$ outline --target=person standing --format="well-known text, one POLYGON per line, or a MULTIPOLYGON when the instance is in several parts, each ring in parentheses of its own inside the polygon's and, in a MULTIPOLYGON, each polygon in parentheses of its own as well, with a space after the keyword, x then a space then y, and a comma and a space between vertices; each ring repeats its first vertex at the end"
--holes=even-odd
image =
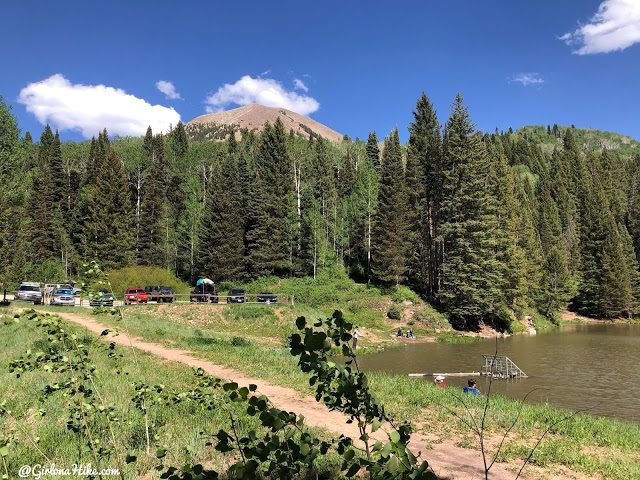
POLYGON ((357 325, 353 334, 353 342, 352 346, 353 350, 355 350, 357 346, 357 339, 364 336, 359 332, 359 328, 357 325))

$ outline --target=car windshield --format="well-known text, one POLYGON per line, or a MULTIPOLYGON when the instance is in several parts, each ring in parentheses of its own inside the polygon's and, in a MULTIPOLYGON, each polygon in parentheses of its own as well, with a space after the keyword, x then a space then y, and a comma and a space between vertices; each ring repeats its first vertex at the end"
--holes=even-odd
POLYGON ((228 293, 231 295, 243 295, 245 293, 244 290, 240 289, 233 289, 228 293))
POLYGON ((130 289, 129 293, 145 293, 143 289, 130 289))
POLYGON ((70 290, 64 290, 60 289, 55 291, 55 295, 72 295, 72 291, 70 290))
POLYGON ((35 286, 34 286, 22 285, 24 286, 20 286, 19 289, 21 291, 39 291, 39 288, 35 286))

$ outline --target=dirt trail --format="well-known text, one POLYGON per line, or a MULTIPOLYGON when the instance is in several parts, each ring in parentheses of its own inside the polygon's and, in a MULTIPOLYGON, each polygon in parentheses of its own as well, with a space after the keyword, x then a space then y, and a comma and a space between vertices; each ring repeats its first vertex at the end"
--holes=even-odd
MULTIPOLYGON (((167 360, 178 362, 194 367, 199 367, 211 375, 237 382, 241 385, 256 384, 260 393, 264 394, 279 408, 304 415, 307 424, 327 429, 333 434, 345 434, 355 438, 359 437, 357 426, 346 423, 346 417, 338 412, 329 410, 310 396, 302 397, 295 390, 270 384, 261 379, 247 377, 241 373, 194 357, 194 353, 185 350, 168 348, 136 338, 129 338, 125 335, 101 337, 106 340, 124 346, 132 346, 167 360)), ((450 440, 435 444, 428 441, 427 437, 415 432, 410 445, 413 453, 422 452, 422 458, 426 459, 440 479, 464 480, 483 479, 484 475, 481 455, 477 451, 456 447, 450 440)), ((80 325, 97 334, 103 332, 107 327, 89 318, 69 313, 59 313, 60 317, 80 325)), ((491 480, 513 480, 517 474, 497 464, 491 469, 490 476, 491 480)), ((579 476, 551 475, 546 472, 536 472, 546 479, 559 479, 580 478, 579 476)), ((372 435, 384 441, 387 437, 381 430, 372 435)), ((521 476, 522 479, 533 478, 521 476)))

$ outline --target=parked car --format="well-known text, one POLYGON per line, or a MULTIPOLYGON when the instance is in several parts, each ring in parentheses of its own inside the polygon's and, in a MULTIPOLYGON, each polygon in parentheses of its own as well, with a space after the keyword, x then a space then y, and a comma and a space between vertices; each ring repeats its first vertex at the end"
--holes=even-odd
POLYGON ((257 300, 258 302, 270 304, 271 303, 276 303, 278 300, 277 295, 270 292, 264 292, 257 295, 257 300))
POLYGON ((142 288, 138 287, 131 287, 126 290, 124 297, 124 303, 125 305, 133 303, 148 303, 149 299, 148 295, 142 288))
POLYGON ((231 289, 228 293, 227 299, 227 303, 245 303, 246 301, 246 293, 244 289, 231 289))
POLYGON ((50 304, 52 305, 71 306, 75 306, 75 299, 71 288, 66 289, 56 289, 53 294, 51 298, 50 304))
POLYGON ((14 300, 21 301, 33 302, 34 305, 42 303, 42 294, 39 283, 31 282, 23 282, 14 293, 14 300))
POLYGON ((91 307, 96 307, 105 306, 112 307, 114 304, 114 299, 112 294, 106 289, 99 289, 95 294, 90 297, 89 303, 91 307))
POLYGON ((204 302, 219 303, 219 298, 217 292, 214 285, 206 284, 202 284, 195 287, 190 293, 190 302, 204 302))
POLYGON ((147 294, 149 296, 149 300, 153 301, 157 301, 159 303, 165 302, 170 303, 174 302, 176 299, 176 295, 172 288, 167 286, 146 286, 144 290, 147 294))

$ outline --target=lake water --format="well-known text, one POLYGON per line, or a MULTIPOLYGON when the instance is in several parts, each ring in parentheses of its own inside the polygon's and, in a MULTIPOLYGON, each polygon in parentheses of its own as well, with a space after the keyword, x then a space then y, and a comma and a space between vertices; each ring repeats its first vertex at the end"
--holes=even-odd
MULTIPOLYGON (((498 354, 507 356, 527 374, 529 378, 493 381, 492 390, 509 397, 522 399, 530 390, 537 389, 527 399, 527 403, 548 403, 570 410, 584 409, 597 405, 589 413, 640 423, 640 325, 583 324, 567 326, 555 331, 540 333, 534 336, 520 335, 498 339, 498 354)), ((442 372, 480 372, 482 354, 495 354, 495 338, 469 344, 417 343, 394 349, 388 349, 378 354, 364 355, 359 358, 359 365, 365 371, 382 371, 399 374, 442 372)), ((467 377, 450 377, 445 380, 447 385, 460 386, 466 385, 467 377)), ((476 377, 479 390, 486 392, 489 379, 485 377, 476 377)), ((426 377, 415 381, 433 381, 432 377, 426 377)))

